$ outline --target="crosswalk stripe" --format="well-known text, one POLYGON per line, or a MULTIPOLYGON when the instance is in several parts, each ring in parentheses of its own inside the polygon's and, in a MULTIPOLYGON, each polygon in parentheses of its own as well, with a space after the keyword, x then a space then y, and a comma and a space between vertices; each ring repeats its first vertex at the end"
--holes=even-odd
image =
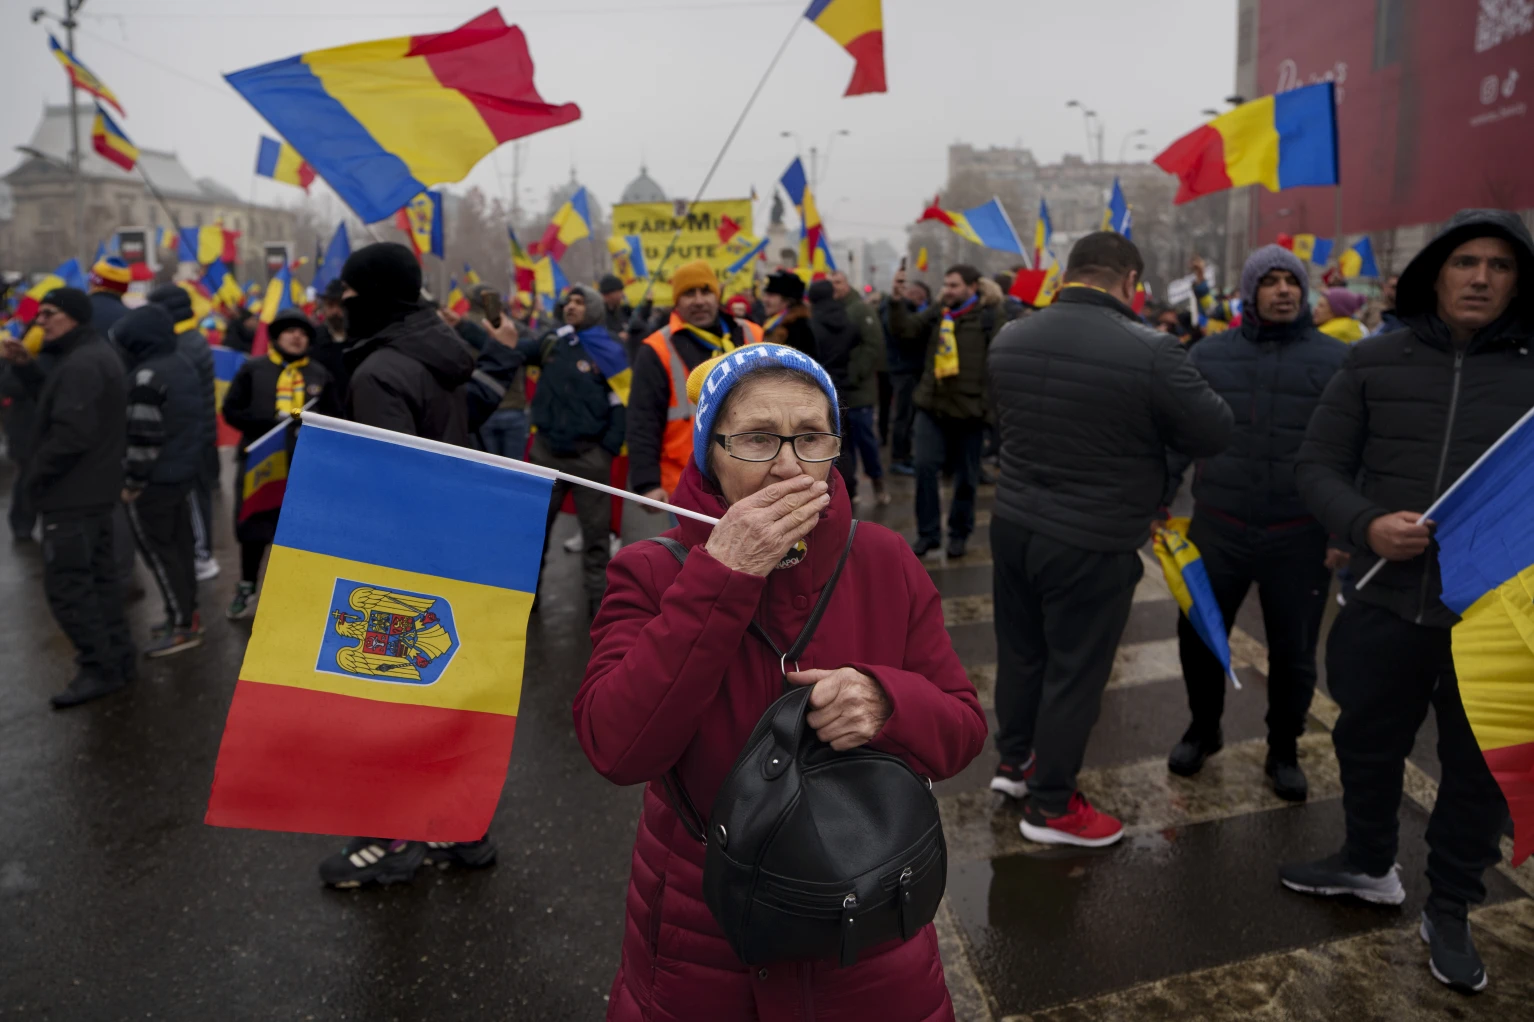
MULTIPOLYGON (((1121 645, 1116 652, 1113 670, 1107 685, 1107 689, 1116 689, 1181 679, 1181 670, 1177 638, 1170 638, 1121 645)), ((967 672, 979 695, 982 706, 988 709, 994 708, 994 700, 997 663, 991 662, 968 667, 967 672)))
MULTIPOLYGON (((994 620, 994 600, 991 594, 981 594, 946 598, 942 602, 945 624, 950 626, 984 623, 994 620)), ((1147 575, 1141 579, 1135 590, 1133 600, 1137 603, 1171 600, 1171 595, 1161 580, 1147 575)))
POLYGON ((1423 953, 1416 920, 1313 946, 1294 949, 1178 975, 1027 1014, 1005 1016, 1000 1022, 1079 1022, 1084 1019, 1178 1018, 1214 1022, 1249 1022, 1253 1019, 1365 1017, 1387 1019, 1444 1018, 1510 1018, 1527 1011, 1528 983, 1505 966, 1523 967, 1532 944, 1528 935, 1534 931, 1534 901, 1519 899, 1470 911, 1493 985, 1472 1003, 1433 979, 1425 968, 1395 969, 1382 978, 1381 964, 1421 960, 1423 953), (1312 999, 1318 991, 1326 991, 1324 1007, 1312 999))

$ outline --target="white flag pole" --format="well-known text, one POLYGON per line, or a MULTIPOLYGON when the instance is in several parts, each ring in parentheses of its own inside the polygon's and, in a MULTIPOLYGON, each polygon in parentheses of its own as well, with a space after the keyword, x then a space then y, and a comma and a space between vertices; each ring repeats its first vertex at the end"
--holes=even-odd
POLYGON ((694 511, 538 465, 485 452, 409 435, 377 427, 314 413, 302 415, 301 425, 312 426, 402 445, 548 479, 556 479, 712 525, 717 525, 720 520, 694 511))
MULTIPOLYGON (((1420 524, 1431 519, 1433 515, 1464 482, 1471 477, 1482 464, 1510 438, 1534 418, 1534 406, 1528 411, 1474 462, 1418 519, 1416 524, 1420 524)), ((1388 562, 1381 557, 1355 585, 1355 590, 1361 590, 1382 568, 1388 562)))
MULTIPOLYGON (((247 450, 264 442, 275 434, 285 429, 292 424, 292 419, 288 421, 280 422, 256 440, 246 446, 247 450)), ((293 413, 293 418, 297 418, 299 413, 309 411, 317 402, 318 398, 312 398, 297 413, 293 413)))

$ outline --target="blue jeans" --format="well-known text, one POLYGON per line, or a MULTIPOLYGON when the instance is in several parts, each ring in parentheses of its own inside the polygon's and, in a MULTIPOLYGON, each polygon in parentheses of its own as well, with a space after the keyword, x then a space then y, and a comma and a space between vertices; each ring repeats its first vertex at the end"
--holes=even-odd
POLYGON ((525 409, 500 409, 492 413, 480 428, 481 439, 487 452, 510 458, 525 460, 529 425, 528 414, 525 409))
POLYGON ((946 465, 952 465, 954 474, 954 493, 948 521, 949 537, 954 540, 966 540, 974 528, 975 513, 974 506, 984 428, 983 419, 958 419, 936 416, 920 408, 915 415, 914 442, 916 481, 916 506, 919 538, 939 541, 942 534, 940 491, 940 474, 946 465))

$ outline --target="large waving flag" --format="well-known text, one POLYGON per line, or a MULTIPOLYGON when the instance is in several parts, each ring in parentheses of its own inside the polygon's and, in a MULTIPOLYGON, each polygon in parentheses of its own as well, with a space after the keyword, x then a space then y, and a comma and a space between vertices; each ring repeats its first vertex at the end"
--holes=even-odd
POLYGON ((1242 688, 1232 669, 1227 627, 1215 598, 1198 549, 1188 538, 1189 518, 1169 518, 1156 534, 1153 546, 1164 573, 1167 585, 1181 610, 1237 689, 1242 688))
POLYGON ((119 115, 126 116, 125 112, 113 92, 68 50, 62 47, 50 32, 49 37, 50 49, 57 60, 68 72, 72 85, 85 91, 113 107, 119 115))
POLYGON ((469 450, 320 416, 305 415, 298 437, 258 612, 225 727, 206 817, 210 825, 332 834, 382 834, 412 840, 473 841, 484 835, 503 789, 519 707, 528 616, 536 589, 551 481, 469 450), (481 541, 486 514, 501 523, 494 544, 481 541))
POLYGON ((322 293, 332 280, 338 279, 346 261, 351 253, 348 231, 344 220, 339 222, 322 257, 317 266, 312 284, 317 295, 322 293))
POLYGON ((1109 200, 1105 209, 1101 230, 1117 232, 1127 239, 1132 239, 1132 217, 1131 210, 1121 186, 1119 178, 1115 175, 1109 200))
POLYGON ((1461 700, 1486 762, 1506 798, 1514 824, 1514 866, 1534 852, 1534 530, 1528 529, 1529 509, 1534 506, 1534 412, 1527 412, 1429 511, 1439 551, 1443 603, 1462 617, 1452 630, 1451 641, 1461 700))
POLYGON ((574 104, 554 105, 544 102, 534 85, 534 68, 523 33, 493 9, 446 33, 400 37, 310 52, 230 74, 225 78, 291 144, 366 223, 383 220, 431 185, 462 180, 480 159, 505 142, 579 119, 581 110, 574 104))
POLYGON ((844 96, 887 92, 882 33, 882 13, 881 0, 812 0, 804 16, 840 45, 856 60, 852 78, 844 96))
POLYGON ((442 193, 438 191, 425 191, 411 199, 395 213, 395 225, 407 235, 418 260, 423 252, 428 252, 440 258, 444 257, 445 245, 442 203, 442 193))
POLYGON ((95 116, 92 129, 92 146, 98 154, 126 171, 132 171, 136 165, 139 157, 139 150, 101 106, 97 104, 95 108, 95 116))
POLYGON ((1152 161, 1182 181, 1174 202, 1180 204, 1202 195, 1258 183, 1272 192, 1299 186, 1325 186, 1339 183, 1337 131, 1333 83, 1327 82, 1295 89, 1242 104, 1172 143, 1152 161))
POLYGON ((255 172, 259 176, 300 187, 307 192, 316 175, 312 166, 300 156, 291 145, 262 135, 259 144, 255 172))
POLYGON ((590 225, 591 219, 586 189, 582 186, 558 210, 548 224, 540 240, 534 244, 535 254, 549 256, 557 261, 562 258, 569 245, 590 235, 590 225))
POLYGON ((1025 255, 1022 243, 999 200, 993 197, 988 203, 963 211, 946 210, 940 207, 938 198, 924 211, 918 221, 935 220, 947 226, 966 240, 978 245, 1023 256, 1025 255))

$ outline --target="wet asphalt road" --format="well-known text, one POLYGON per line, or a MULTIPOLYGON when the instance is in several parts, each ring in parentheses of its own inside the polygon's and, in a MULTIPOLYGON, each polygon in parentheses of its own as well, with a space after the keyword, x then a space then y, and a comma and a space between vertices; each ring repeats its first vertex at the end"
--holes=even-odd
MULTIPOLYGON (((616 788, 592 772, 574 739, 570 705, 590 650, 576 555, 552 551, 539 613, 532 619, 515 750, 492 835, 502 849, 498 867, 483 872, 421 872, 412 885, 342 893, 322 889, 315 868, 341 839, 214 829, 201 822, 219 740, 250 625, 223 620, 237 565, 227 524, 216 543, 224 574, 200 587, 208 634, 203 648, 146 666, 132 691, 60 714, 46 700, 71 677, 70 651, 42 599, 37 547, 0 548, 0 1019, 601 1019, 617 961, 638 789, 616 788)), ((1175 606, 1151 572, 1141 586, 1080 782, 1085 792, 1129 827, 1122 846, 1096 851, 1047 850, 1020 840, 1016 805, 983 789, 996 760, 990 748, 962 775, 937 786, 950 848, 949 894, 937 920, 946 971, 961 1022, 1128 1020, 1239 1022, 1324 1019, 1534 1019, 1534 866, 1488 874, 1489 904, 1472 915, 1493 987, 1475 1000, 1448 992, 1429 978, 1414 920, 1425 896, 1423 832, 1437 774, 1430 717, 1414 753, 1402 813, 1402 861, 1409 902, 1398 912, 1291 895, 1276 884, 1277 862, 1333 852, 1341 838, 1340 791, 1328 733, 1335 707, 1321 690, 1301 749, 1313 796, 1304 806, 1279 804, 1261 784, 1265 654, 1255 599, 1242 609, 1234 642, 1246 690, 1227 699, 1226 748, 1196 779, 1169 778, 1163 760, 1187 721, 1175 652, 1175 606)), ((985 519, 962 560, 930 559, 955 647, 991 707, 995 653, 985 519)), ((895 504, 858 512, 911 535, 910 482, 897 479, 895 504)), ((139 638, 160 614, 153 594, 130 607, 139 638)), ((626 538, 654 534, 663 520, 630 510, 626 538)), ((576 531, 572 516, 560 517, 554 543, 576 531)))

